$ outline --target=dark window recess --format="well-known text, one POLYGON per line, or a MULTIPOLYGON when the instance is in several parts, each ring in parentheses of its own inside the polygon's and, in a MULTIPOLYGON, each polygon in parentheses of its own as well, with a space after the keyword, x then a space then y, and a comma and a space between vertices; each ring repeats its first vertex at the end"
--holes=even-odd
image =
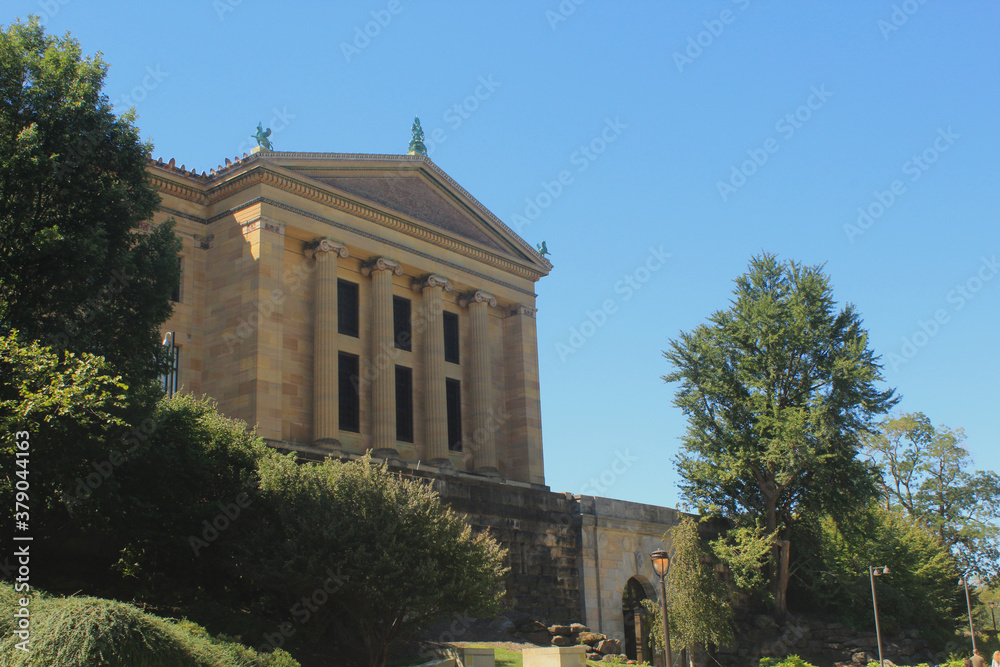
POLYGON ((360 397, 359 356, 340 351, 338 360, 339 386, 339 430, 354 432, 360 432, 360 397))
POLYGON ((412 369, 396 365, 395 370, 396 431, 396 440, 404 442, 413 442, 414 437, 413 430, 413 382, 412 369))
POLYGON ((394 343, 396 348, 407 351, 411 350, 412 335, 411 322, 411 304, 410 300, 402 297, 394 296, 393 301, 394 343))
POLYGON ((181 288, 183 280, 183 258, 178 258, 178 281, 173 290, 170 299, 174 302, 181 302, 181 288))
POLYGON ((355 337, 359 337, 359 301, 358 284, 343 280, 338 280, 338 333, 355 337))
POLYGON ((449 449, 453 451, 462 451, 462 429, 461 406, 461 384, 459 380, 448 378, 446 380, 446 400, 448 435, 449 449))
POLYGON ((444 339, 444 354, 446 362, 456 363, 460 363, 459 344, 459 327, 457 314, 445 311, 443 315, 444 339))

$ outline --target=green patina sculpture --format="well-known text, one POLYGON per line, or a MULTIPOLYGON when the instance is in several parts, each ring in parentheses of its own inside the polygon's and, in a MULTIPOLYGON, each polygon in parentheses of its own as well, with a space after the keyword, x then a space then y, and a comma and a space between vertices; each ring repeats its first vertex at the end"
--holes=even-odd
POLYGON ((420 124, 419 118, 416 116, 411 129, 412 137, 409 146, 408 154, 418 154, 426 156, 427 154, 426 148, 423 142, 424 134, 420 124))
POLYGON ((547 248, 546 242, 542 240, 541 244, 537 244, 537 249, 541 256, 545 257, 547 255, 551 255, 547 248))
POLYGON ((265 131, 262 126, 259 122, 256 134, 250 136, 256 139, 258 146, 268 150, 273 150, 273 147, 268 138, 272 132, 270 128, 265 131))

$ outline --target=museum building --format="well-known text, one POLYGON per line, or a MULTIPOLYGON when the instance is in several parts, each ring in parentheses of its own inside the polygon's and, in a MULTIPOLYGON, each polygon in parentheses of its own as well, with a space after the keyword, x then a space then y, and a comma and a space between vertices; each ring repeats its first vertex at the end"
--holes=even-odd
POLYGON ((553 265, 426 157, 417 124, 407 155, 282 152, 258 149, 205 174, 158 159, 147 167, 162 202, 149 227, 172 219, 181 242, 181 281, 164 335, 176 365, 164 379, 165 389, 214 397, 222 414, 247 421, 269 445, 308 458, 354 458, 369 452, 409 475, 431 478, 441 496, 477 528, 491 530, 509 552, 508 605, 553 622, 581 621, 597 631, 643 643, 635 634, 636 599, 656 596, 648 553, 662 547, 662 534, 679 519, 675 509, 550 491, 544 478, 534 286, 553 265))

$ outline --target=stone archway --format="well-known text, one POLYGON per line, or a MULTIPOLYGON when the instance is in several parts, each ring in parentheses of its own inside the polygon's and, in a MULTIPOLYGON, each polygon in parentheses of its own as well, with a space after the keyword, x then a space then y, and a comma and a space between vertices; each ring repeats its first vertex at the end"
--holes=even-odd
POLYGON ((650 615, 640 601, 651 598, 643 584, 637 577, 630 577, 627 582, 622 594, 622 610, 624 630, 623 645, 623 651, 630 659, 652 663, 654 659, 651 643, 650 624, 652 620, 650 615))

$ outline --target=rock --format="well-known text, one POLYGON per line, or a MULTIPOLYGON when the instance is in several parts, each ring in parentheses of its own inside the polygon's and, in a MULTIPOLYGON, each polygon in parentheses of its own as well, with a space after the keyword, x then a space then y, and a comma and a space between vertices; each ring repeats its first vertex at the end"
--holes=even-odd
POLYGON ((564 635, 556 635, 551 638, 551 643, 553 646, 564 647, 573 646, 575 643, 572 637, 564 635))
POLYGON ((604 655, 621 654, 621 642, 616 639, 606 639, 597 643, 595 647, 596 650, 604 655))
POLYGON ((553 625, 548 628, 548 632, 552 635, 568 635, 572 634, 570 626, 564 625, 553 625))
POLYGON ((540 646, 549 646, 551 641, 551 635, 545 630, 527 633, 524 634, 527 641, 540 646))
POLYGON ((607 639, 606 635, 587 631, 583 631, 577 637, 579 643, 593 646, 603 640, 607 639))
POLYGON ((577 634, 586 632, 590 632, 590 628, 580 623, 573 623, 569 626, 572 634, 577 634))
POLYGON ((601 661, 603 657, 600 653, 596 652, 591 652, 586 654, 586 659, 589 661, 601 661))
POLYGON ((530 621, 523 624, 516 629, 524 633, 547 632, 547 628, 541 623, 537 621, 530 621))
POLYGON ((504 616, 500 616, 489 623, 489 628, 494 631, 499 632, 514 633, 516 629, 513 622, 504 616))
POLYGON ((853 664, 858 665, 866 665, 870 662, 877 661, 877 657, 872 658, 866 651, 859 651, 852 654, 851 660, 853 664))
POLYGON ((520 630, 525 625, 533 620, 528 614, 519 610, 511 609, 504 611, 503 616, 511 620, 515 627, 520 630))
POLYGON ((756 615, 755 614, 753 622, 759 628, 763 630, 774 630, 778 628, 778 625, 771 616, 764 614, 756 615))

